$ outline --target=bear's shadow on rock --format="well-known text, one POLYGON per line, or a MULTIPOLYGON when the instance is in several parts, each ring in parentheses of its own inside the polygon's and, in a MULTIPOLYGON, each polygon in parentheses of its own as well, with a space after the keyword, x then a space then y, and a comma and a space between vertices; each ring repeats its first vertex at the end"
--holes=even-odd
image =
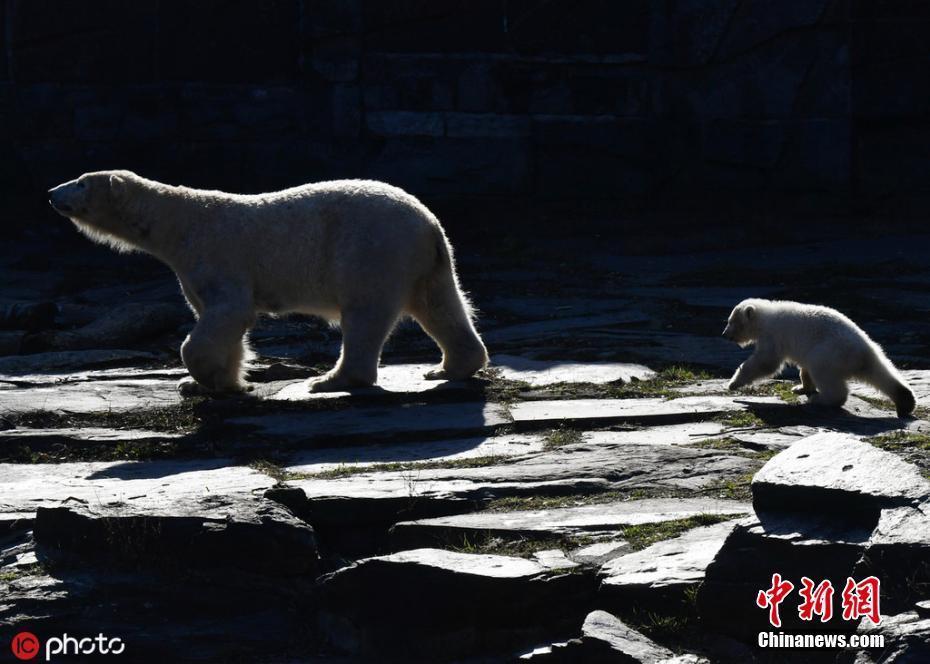
POLYGON ((797 426, 813 427, 868 437, 904 428, 913 418, 901 418, 892 415, 884 416, 862 416, 844 408, 836 408, 807 403, 801 404, 787 404, 775 407, 769 405, 764 406, 744 401, 745 408, 764 423, 764 427, 774 429, 797 426))
POLYGON ((139 445, 132 458, 94 472, 88 479, 138 479, 166 477, 177 474, 266 461, 282 465, 297 463, 418 462, 470 451, 494 434, 486 421, 488 380, 474 379, 467 381, 437 382, 435 387, 419 392, 394 392, 376 385, 325 396, 314 395, 298 400, 275 399, 266 397, 288 387, 306 390, 306 381, 277 381, 261 384, 255 392, 186 399, 183 406, 194 426, 187 433, 165 437, 163 450, 146 441, 130 442, 130 448, 139 445))

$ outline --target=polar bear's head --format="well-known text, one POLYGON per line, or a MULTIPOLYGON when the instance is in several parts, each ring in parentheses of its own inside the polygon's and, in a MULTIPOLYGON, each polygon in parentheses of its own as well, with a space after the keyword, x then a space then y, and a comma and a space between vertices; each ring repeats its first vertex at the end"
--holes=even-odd
POLYGON ((760 312, 762 301, 754 299, 748 299, 739 303, 732 311, 727 321, 726 327, 723 333, 723 337, 738 344, 742 347, 748 346, 758 339, 760 330, 759 326, 760 312))
POLYGON ((137 176, 128 171, 99 171, 85 174, 74 180, 62 184, 49 190, 49 203, 58 213, 70 219, 80 231, 95 241, 109 245, 121 251, 129 250, 138 240, 137 236, 142 230, 132 223, 126 209, 129 188, 137 176))

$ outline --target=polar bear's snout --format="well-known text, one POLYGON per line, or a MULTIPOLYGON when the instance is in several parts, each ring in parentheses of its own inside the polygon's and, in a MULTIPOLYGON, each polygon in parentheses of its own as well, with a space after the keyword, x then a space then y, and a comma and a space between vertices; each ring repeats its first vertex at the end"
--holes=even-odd
POLYGON ((49 197, 49 202, 52 208, 64 216, 69 216, 77 212, 86 207, 86 193, 87 189, 85 184, 77 180, 73 180, 53 188, 48 191, 49 197))

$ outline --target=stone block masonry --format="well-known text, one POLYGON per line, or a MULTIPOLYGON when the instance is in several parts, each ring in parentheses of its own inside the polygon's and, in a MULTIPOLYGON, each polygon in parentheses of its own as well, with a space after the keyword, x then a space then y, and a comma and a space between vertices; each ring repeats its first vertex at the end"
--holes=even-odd
POLYGON ((330 177, 386 178, 432 203, 447 199, 545 201, 577 198, 617 205, 660 200, 669 205, 717 204, 723 199, 819 200, 834 210, 850 209, 850 202, 909 201, 927 195, 928 98, 922 75, 930 43, 930 15, 917 4, 889 10, 852 0, 765 3, 709 2, 480 2, 392 0, 312 3, 307 0, 278 0, 260 3, 77 0, 65 4, 36 0, 11 0, 0 5, 0 188, 11 208, 44 215, 44 192, 50 185, 97 168, 126 167, 166 181, 252 193, 330 177))

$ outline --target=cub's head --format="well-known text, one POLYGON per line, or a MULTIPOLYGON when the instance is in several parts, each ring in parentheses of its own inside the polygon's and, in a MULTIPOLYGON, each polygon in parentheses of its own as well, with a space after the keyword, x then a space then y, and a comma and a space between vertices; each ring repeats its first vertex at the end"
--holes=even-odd
POLYGON ((740 303, 732 310, 723 333, 723 337, 738 344, 742 347, 752 344, 759 336, 759 321, 763 302, 755 299, 747 299, 740 303))
POLYGON ((129 250, 138 242, 141 229, 132 223, 126 209, 130 189, 137 178, 131 171, 101 171, 86 174, 49 190, 49 203, 58 213, 70 219, 80 231, 95 241, 109 245, 121 251, 129 250))

